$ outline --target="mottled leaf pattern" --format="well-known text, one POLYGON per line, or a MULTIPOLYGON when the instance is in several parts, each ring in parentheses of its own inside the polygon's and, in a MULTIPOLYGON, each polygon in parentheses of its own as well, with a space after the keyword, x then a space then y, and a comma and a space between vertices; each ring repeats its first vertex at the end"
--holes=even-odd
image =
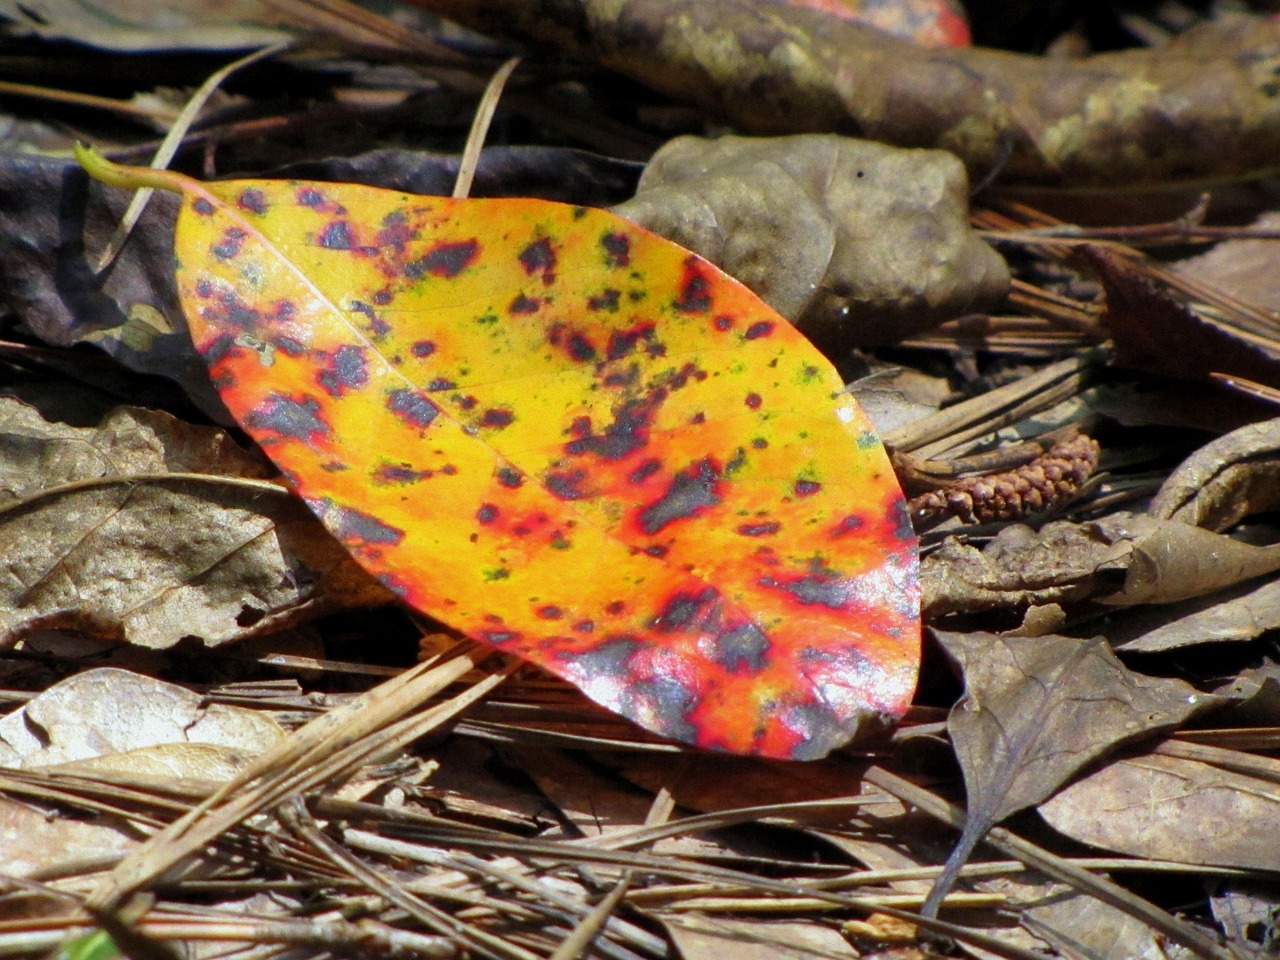
POLYGON ((91 172, 121 186, 163 186, 184 193, 177 231, 178 284, 194 338, 227 405, 344 545, 403 600, 481 640, 535 662, 652 731, 706 748, 799 759, 819 757, 848 740, 863 723, 900 716, 913 692, 919 643, 916 545, 895 478, 880 443, 824 358, 748 290, 693 254, 603 211, 533 200, 450 200, 354 186, 282 181, 199 183, 180 176, 116 168, 86 154, 91 172))

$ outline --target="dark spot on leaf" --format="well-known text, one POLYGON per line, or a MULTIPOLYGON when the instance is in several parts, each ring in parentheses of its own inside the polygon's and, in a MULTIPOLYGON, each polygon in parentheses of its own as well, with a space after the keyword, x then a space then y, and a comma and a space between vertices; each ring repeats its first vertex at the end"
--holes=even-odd
POLYGON ((675 308, 686 313, 699 313, 708 311, 711 307, 710 284, 701 271, 700 261, 692 258, 685 261, 685 273, 680 293, 674 304, 675 308))
POLYGON ((743 524, 739 525, 736 529, 737 533, 744 536, 755 537, 770 536, 775 534, 780 530, 781 524, 775 521, 762 522, 743 524))
POLYGON ((496 472, 496 477, 498 481, 502 486, 513 489, 519 488, 523 484, 524 480, 522 474, 516 468, 508 466, 502 466, 496 472))
POLYGON ((201 351, 206 363, 213 366, 237 348, 234 335, 227 333, 221 333, 205 345, 201 351))
POLYGON ((536 313, 540 308, 540 302, 538 299, 527 297, 523 293, 516 296, 510 303, 507 309, 509 313, 516 314, 527 314, 536 313))
POLYGON ((549 238, 544 237, 527 245, 517 257, 528 275, 539 273, 546 275, 555 269, 557 259, 549 238))
POLYGON ((233 258, 239 254, 247 234, 242 228, 232 226, 226 229, 218 243, 211 247, 211 252, 219 259, 225 260, 233 258))
POLYGON ((431 356, 436 351, 436 346, 433 341, 427 340, 417 340, 411 346, 411 352, 415 357, 422 358, 431 356))
POLYGON ((553 495, 562 500, 574 500, 587 496, 582 487, 587 478, 586 470, 578 469, 563 471, 552 471, 547 474, 546 485, 553 495))
POLYGON ((630 240, 625 234, 614 232, 604 233, 601 239, 601 244, 605 252, 606 265, 614 268, 630 266, 630 240))
POLYGON ((590 633, 594 631, 595 627, 594 621, 590 619, 585 619, 577 622, 572 625, 572 629, 578 632, 586 633, 590 633))
POLYGON ((832 538, 838 538, 855 531, 861 530, 866 524, 865 520, 861 515, 852 514, 844 517, 835 527, 830 534, 832 538))
POLYGON ((647 555, 656 558, 662 558, 666 556, 669 551, 669 547, 665 545, 654 544, 645 548, 643 552, 647 555))
POLYGON ((694 517, 722 501, 718 491, 720 481, 719 471, 711 458, 705 458, 675 476, 661 498, 644 508, 639 514, 639 524, 645 534, 652 535, 674 522, 694 517))
POLYGON ((752 340, 765 337, 771 334, 774 328, 774 323, 771 321, 757 321, 749 326, 744 335, 745 339, 752 340))
POLYGON ((463 241, 438 243, 422 257, 406 264, 404 268, 404 274, 412 279, 420 279, 428 274, 443 278, 452 278, 457 276, 476 259, 480 248, 477 239, 463 241))
POLYGON ((619 309, 620 290, 610 288, 597 295, 588 296, 587 307, 592 311, 600 311, 615 312, 619 309))
POLYGON ((720 594, 712 587, 708 587, 698 594, 678 593, 671 596, 652 622, 652 627, 660 632, 673 632, 693 626, 709 612, 705 609, 714 604, 720 594))
POLYGON ((500 511, 494 504, 486 503, 481 505, 476 514, 476 520, 481 524, 491 524, 497 517, 500 511))
POLYGON ((317 374, 317 382, 332 397, 341 397, 346 389, 357 390, 368 384, 368 371, 364 348, 352 345, 344 345, 337 349, 326 364, 317 374))
POLYGON ((354 246, 354 239, 348 222, 344 220, 338 220, 328 223, 317 240, 320 246, 327 249, 344 251, 349 250, 354 246))
POLYGON ((291 437, 308 442, 314 437, 327 436, 331 429, 321 416, 322 408, 316 397, 304 396, 300 399, 281 393, 270 393, 257 408, 246 415, 245 422, 247 427, 276 434, 282 437, 291 437))
POLYGON ((760 437, 752 438, 752 446, 756 449, 764 449, 768 447, 768 441, 764 438, 760 437))
POLYGON ((638 484, 642 483, 649 477, 661 469, 662 464, 660 460, 656 458, 651 458, 646 460, 642 463, 629 475, 628 480, 634 484, 638 484))
POLYGON ((762 577, 757 582, 766 588, 782 590, 790 594, 802 605, 820 605, 836 610, 847 610, 857 598, 855 581, 840 578, 827 573, 814 572, 802 578, 783 580, 777 580, 771 577, 762 577))
POLYGON ((821 488, 821 483, 814 481, 804 479, 796 480, 793 486, 793 491, 796 496, 805 497, 816 494, 821 488))
POLYGON ((371 481, 376 485, 406 485, 416 483, 426 479, 430 479, 433 475, 432 471, 414 469, 407 464, 382 464, 371 473, 371 481))
POLYGON ((642 323, 626 330, 613 331, 610 335, 606 350, 607 359, 611 361, 621 359, 634 351, 638 343, 642 340, 653 342, 654 338, 654 323, 642 323))
POLYGON ((769 639, 754 623, 746 622, 725 629, 714 638, 712 658, 729 672, 757 674, 766 666, 766 656, 771 645, 769 639))
POLYGON ((382 289, 375 292, 372 297, 373 302, 378 305, 386 305, 392 302, 393 298, 392 292, 386 289, 382 289))
POLYGON ((203 298, 208 298, 212 296, 214 291, 213 286, 207 278, 200 278, 195 285, 194 290, 197 296, 203 298))
POLYGON ((575 332, 569 336, 568 348, 571 358, 579 362, 586 362, 595 360, 597 355, 596 349, 585 335, 575 332))
POLYGON ((410 241, 416 238, 416 232, 409 228, 405 213, 399 210, 388 213, 383 219, 383 226, 376 235, 376 242, 379 247, 402 247, 410 241))
POLYGON ((441 377, 431 379, 425 388, 429 391, 437 392, 441 391, 454 390, 457 386, 456 382, 450 379, 441 377))
POLYGON ((495 646, 500 646, 511 643, 520 639, 521 635, 517 632, 508 630, 486 630, 481 632, 481 636, 484 641, 495 646))
POLYGON ((323 193, 314 187, 306 186, 298 188, 295 194, 296 202, 303 206, 314 208, 323 207, 326 203, 326 199, 323 193))
POLYGON ((430 425, 439 413, 439 409, 435 403, 423 393, 409 388, 400 388, 391 391, 387 396, 386 405, 389 410, 408 425, 419 428, 424 428, 430 425))
POLYGON ((488 428, 503 428, 508 426, 513 423, 515 418, 513 413, 509 410, 502 408, 492 408, 485 411, 481 417, 480 422, 480 426, 488 428))
POLYGON ((606 605, 606 612, 614 616, 621 615, 626 610, 626 602, 619 600, 615 600, 606 605))
POLYGON ((335 533, 344 542, 363 545, 370 544, 399 544, 405 536, 404 531, 383 522, 374 516, 354 508, 339 508, 335 533))
POLYGON ((714 320, 714 326, 717 331, 727 331, 733 327, 733 319, 726 315, 719 315, 714 320))
POLYGON ((268 206, 264 193, 256 188, 244 188, 239 195, 237 202, 240 207, 261 216, 267 212, 268 206))
POLYGON ((537 614, 540 618, 551 620, 559 619, 563 617, 563 611, 560 607, 553 605, 545 605, 537 609, 537 614))
POLYGON ((704 423, 706 419, 705 412, 699 411, 690 418, 690 422, 695 425, 704 423))
POLYGON ((745 401, 747 407, 754 410, 759 409, 762 403, 762 398, 758 393, 752 392, 747 394, 745 401))
MULTIPOLYGON (((649 428, 658 408, 666 396, 666 391, 659 390, 645 399, 628 401, 614 409, 614 419, 601 434, 583 436, 566 444, 565 451, 571 455, 578 456, 589 453, 607 460, 619 460, 636 450, 646 446, 649 440, 649 428)), ((586 427, 590 430, 590 421, 586 420, 586 427)))
POLYGON ((197 197, 192 202, 192 207, 196 213, 205 216, 211 215, 215 209, 214 205, 207 199, 203 197, 197 197))

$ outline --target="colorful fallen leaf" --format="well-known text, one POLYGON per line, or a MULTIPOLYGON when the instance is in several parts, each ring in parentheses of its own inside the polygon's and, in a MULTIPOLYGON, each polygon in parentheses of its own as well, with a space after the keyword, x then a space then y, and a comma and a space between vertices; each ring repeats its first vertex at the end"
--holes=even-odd
POLYGON ((355 186, 267 180, 202 184, 178 174, 119 167, 84 149, 79 158, 92 175, 117 186, 168 188, 184 196, 176 234, 178 288, 193 336, 228 407, 348 550, 406 602, 481 640, 537 663, 649 730, 706 748, 796 759, 818 758, 867 727, 900 716, 914 689, 919 643, 916 543, 892 469, 866 419, 823 356, 753 294, 700 258, 607 212, 535 200, 450 200, 355 186))

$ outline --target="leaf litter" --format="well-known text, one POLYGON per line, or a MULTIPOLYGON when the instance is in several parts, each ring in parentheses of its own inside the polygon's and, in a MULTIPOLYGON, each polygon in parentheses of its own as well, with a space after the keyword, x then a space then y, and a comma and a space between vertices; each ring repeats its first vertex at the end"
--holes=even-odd
MULTIPOLYGON (((416 629, 390 607, 328 621, 283 578, 292 547, 342 551, 304 511, 295 515, 297 541, 270 546, 165 580, 188 541, 281 528, 283 486, 240 436, 135 410, 78 416, 75 428, 23 406, 5 406, 0 456, 16 514, 41 515, 43 527, 17 528, 5 611, 13 618, 3 695, 37 715, 51 673, 93 678, 57 639, 89 633, 156 646, 146 665, 214 704, 236 704, 295 731, 263 755, 219 759, 216 748, 103 746, 110 760, 2 771, 7 808, 52 825, 67 855, 55 865, 32 848, 31 874, 50 886, 6 896, 6 919, 54 912, 61 927, 0 932, 5 949, 41 950, 101 922, 121 940, 288 945, 297 951, 480 956, 696 956, 753 944, 768 955, 864 955, 889 948, 919 956, 921 936, 947 937, 977 956, 1228 956, 1268 943, 1271 872, 1276 698, 1273 408, 1266 407, 1277 343, 1262 287, 1214 286, 1233 242, 1185 272, 1168 265, 1182 251, 1137 253, 1122 240, 1195 237, 1196 223, 1095 231, 980 193, 970 215, 1017 278, 1003 303, 994 293, 941 308, 898 348, 842 329, 824 344, 847 381, 884 367, 877 353, 930 382, 927 402, 880 393, 895 468, 934 499, 975 504, 922 526, 924 615, 957 661, 953 680, 930 641, 915 702, 890 737, 804 765, 702 754, 693 760, 539 674, 424 625, 423 665, 363 695, 358 671, 407 666, 375 642, 416 629), (1032 502, 1018 517, 976 509, 989 485, 1037 483, 1061 429, 1088 436, 1097 456, 1061 496, 1032 502), (335 656, 233 662, 193 650, 250 635, 282 645, 299 628, 333 645, 341 632, 356 638, 335 656), (934 918, 925 903, 960 835, 943 882, 957 881, 934 918), (42 607, 13 584, 44 569, 42 607), (77 834, 87 810, 108 833, 77 834), (104 504, 97 491, 120 486, 126 500, 104 504), (351 922, 356 903, 382 911, 351 922), (151 485, 183 499, 154 501, 151 485)), ((128 396, 132 374, 102 379, 70 344, 81 340, 180 381, 210 415, 229 423, 195 363, 168 278, 166 218, 145 219, 107 279, 88 270, 114 224, 99 213, 87 235, 66 167, 5 161, 5 208, 21 212, 0 288, 12 314, 28 324, 3 349, 6 389, 35 398, 32 383, 93 377, 128 396), (60 352, 32 350, 32 331, 60 352)), ((593 120, 580 142, 645 159, 669 133, 709 132, 688 105, 644 99, 624 123, 605 122, 594 75, 567 86, 526 59, 500 112, 563 131, 537 100, 571 96, 593 120)), ((216 158, 206 132, 188 135, 185 170, 255 178, 289 160, 331 169, 334 176, 404 191, 419 152, 326 158, 280 138, 255 162, 235 118, 220 126, 216 158)), ((614 205, 628 194, 634 165, 499 147, 493 195, 551 192, 568 203, 614 205)), ((710 216, 778 224, 739 261, 770 266, 770 252, 807 256, 805 225, 837 222, 839 202, 808 186, 774 207, 741 206, 733 184, 786 185, 717 160, 706 171, 731 204, 710 216)), ((1266 60, 1267 24, 1209 22, 1169 43, 1165 84, 1190 62, 1233 64, 1214 75, 1223 89, 1239 82, 1240 45, 1266 60)), ((1020 71, 1032 96, 1048 72, 1036 56, 914 52, 859 31, 859 42, 908 64, 959 56, 968 68, 1020 71)), ((1127 187, 1208 169, 1113 165, 1105 145, 1054 175, 1127 187)), ((119 697, 140 708, 154 695, 145 676, 115 672, 101 713, 81 709, 88 740, 134 714, 110 709, 119 697)), ((794 284, 790 302, 802 303, 810 286, 838 312, 877 281, 828 276, 794 284)), ((725 86, 684 87, 694 101, 757 104, 770 85, 740 86, 750 68, 725 86)), ((1088 68, 1146 71, 1152 50, 1068 62, 1053 82, 1088 68)), ((902 145, 949 148, 985 177, 983 158, 944 136, 888 133, 902 145)), ((770 14, 806 50, 814 46, 813 10, 770 14)), ((420 53, 446 34, 420 42, 360 14, 359 24, 420 53)), ((998 177, 1036 180, 1017 144, 998 177)), ((479 88, 474 73, 436 101, 462 103, 479 88)), ((812 165, 808 181, 839 188, 838 166, 812 165)), ((953 229, 965 244, 963 185, 951 199, 953 229)), ((485 40, 449 35, 454 50, 496 52, 485 40)), ((588 35, 541 23, 568 50, 588 35)), ((772 141, 784 161, 805 165, 803 147, 772 141)), ((902 239, 894 256, 930 253, 921 240, 902 239)), ((423 189, 449 192, 428 158, 423 189)), ((351 77, 308 72, 318 90, 351 77)), ((1182 118, 1195 131, 1218 106, 1182 118)), ((902 82, 881 68, 871 91, 902 82)), ((707 23, 684 23, 694 50, 707 23)), ((884 236, 908 225, 881 214, 884 236)), ((741 33, 742 4, 724 21, 741 33)), ((632 23, 654 22, 642 3, 632 23)))

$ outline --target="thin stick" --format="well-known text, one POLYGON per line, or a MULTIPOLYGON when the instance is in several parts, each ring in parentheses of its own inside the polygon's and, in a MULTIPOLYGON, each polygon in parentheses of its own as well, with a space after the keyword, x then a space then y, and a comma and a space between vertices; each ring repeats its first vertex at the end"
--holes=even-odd
POLYGON ((483 145, 507 80, 520 62, 520 57, 513 57, 505 62, 496 72, 488 84, 477 108, 463 152, 452 195, 456 199, 466 199, 469 195, 483 145))

